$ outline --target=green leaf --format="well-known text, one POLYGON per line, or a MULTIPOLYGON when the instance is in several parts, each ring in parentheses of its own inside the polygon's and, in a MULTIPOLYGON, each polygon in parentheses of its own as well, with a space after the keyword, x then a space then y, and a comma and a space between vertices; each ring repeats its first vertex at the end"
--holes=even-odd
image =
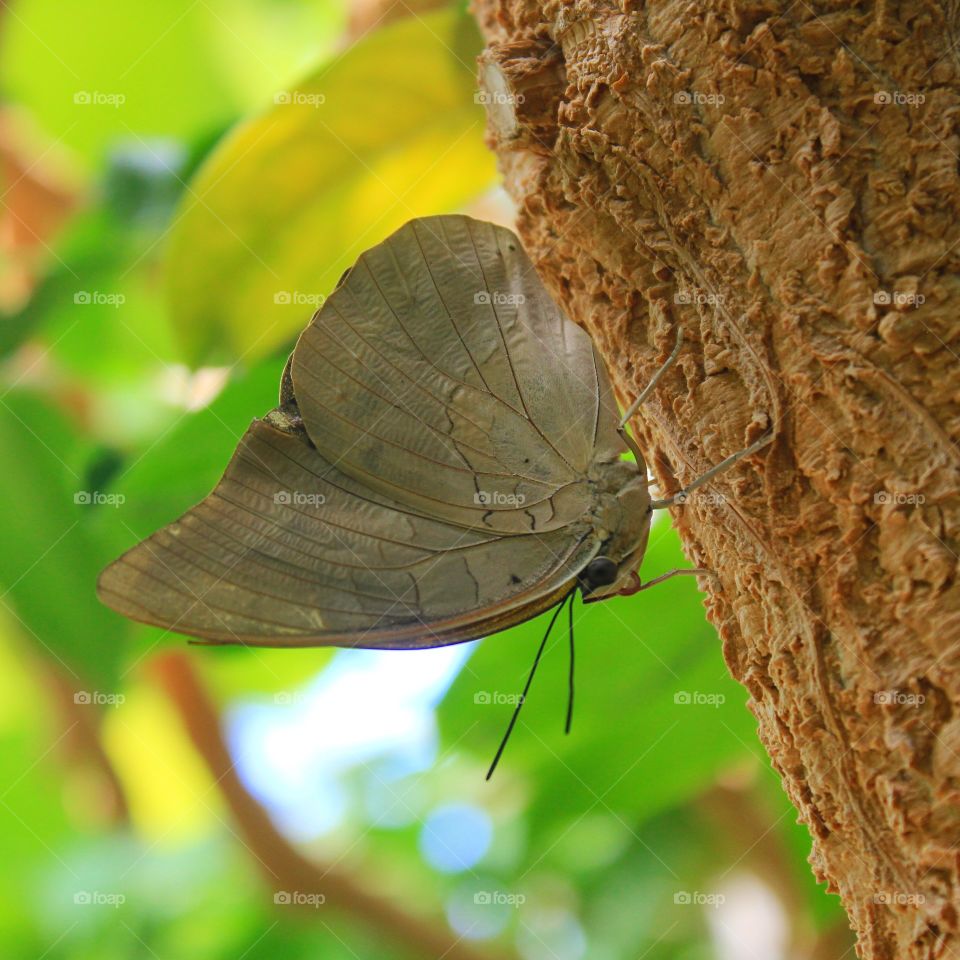
POLYGON ((70 424, 37 397, 11 392, 0 401, 0 460, 10 468, 0 471, 0 501, 5 504, 1 531, 4 548, 0 553, 0 582, 4 590, 3 602, 15 616, 26 639, 35 643, 39 653, 51 656, 76 680, 98 684, 109 693, 115 680, 127 630, 126 625, 97 601, 94 584, 101 564, 106 558, 103 547, 88 529, 90 514, 119 509, 111 505, 93 503, 95 492, 86 488, 83 463, 88 454, 70 424))
POLYGON ((473 23, 451 10, 401 20, 372 33, 279 97, 288 99, 238 128, 217 149, 192 182, 170 240, 167 276, 174 319, 192 360, 262 356, 301 331, 316 305, 361 253, 413 217, 456 210, 493 182, 495 162, 483 142, 483 110, 475 104, 473 55, 481 46, 473 23))
MULTIPOLYGON (((531 798, 530 815, 538 838, 561 836, 568 823, 591 810, 606 812, 633 824, 699 794, 721 770, 740 759, 762 756, 743 688, 731 679, 722 659, 719 638, 705 620, 694 578, 677 578, 636 596, 575 607, 576 661, 576 708, 572 733, 566 738, 562 732, 567 693, 568 645, 565 617, 559 619, 497 776, 528 775, 531 798)), ((546 615, 482 642, 445 697, 440 713, 446 741, 466 743, 482 763, 491 759, 513 708, 508 698, 520 692, 550 616, 546 615)), ((665 523, 655 526, 642 572, 647 580, 672 568, 687 566, 675 532, 665 523)))
POLYGON ((2 93, 27 108, 50 137, 92 168, 115 143, 160 137, 188 139, 223 125, 268 96, 293 66, 328 46, 338 31, 344 12, 339 3, 278 4, 270 0, 156 0, 148 4, 130 4, 120 0, 100 0, 95 4, 64 3, 59 0, 18 0, 15 10, 6 3, 0 54, 4 67, 2 93))
POLYGON ((220 479, 244 432, 254 418, 262 416, 276 405, 285 358, 270 358, 250 371, 238 375, 207 408, 183 416, 174 426, 139 453, 134 453, 112 480, 110 492, 124 497, 123 514, 100 513, 97 529, 118 549, 126 549, 167 523, 171 522, 209 493, 220 479))
POLYGON ((112 142, 143 136, 185 136, 234 116, 237 102, 210 52, 213 15, 205 6, 177 0, 134 6, 119 0, 102 0, 95 5, 64 4, 56 0, 21 0, 5 19, 2 52, 5 65, 4 91, 31 110, 48 134, 90 162, 97 160, 112 142))
MULTIPOLYGON (((114 217, 98 210, 75 219, 59 241, 58 258, 50 264, 48 273, 22 311, 20 324, 47 341, 47 354, 73 376, 93 386, 142 379, 175 358, 175 347, 149 269, 148 253, 154 240, 148 235, 140 235, 118 223, 114 217), (143 258, 146 262, 141 270, 134 269, 143 258)), ((17 345, 0 339, 0 351, 17 345)))

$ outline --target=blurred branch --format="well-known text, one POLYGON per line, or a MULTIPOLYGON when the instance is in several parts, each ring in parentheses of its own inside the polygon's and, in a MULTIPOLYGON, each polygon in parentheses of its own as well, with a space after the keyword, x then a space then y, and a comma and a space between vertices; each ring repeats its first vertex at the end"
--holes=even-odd
POLYGON ((123 785, 103 747, 100 734, 101 710, 94 704, 78 702, 76 685, 63 675, 58 668, 46 663, 41 663, 47 684, 51 691, 56 709, 61 718, 67 749, 71 758, 94 772, 103 802, 97 813, 105 812, 106 820, 115 825, 125 824, 129 818, 129 810, 123 785))
POLYGON ((346 37, 348 43, 354 43, 365 34, 376 28, 406 16, 419 15, 444 6, 444 0, 407 0, 399 4, 392 0, 353 0, 349 5, 348 23, 346 37))
POLYGON ((0 110, 0 181, 4 186, 4 200, 0 217, 0 311, 14 312, 22 307, 31 295, 39 273, 50 252, 49 242, 78 206, 77 187, 68 183, 45 157, 48 147, 30 130, 26 112, 3 106, 0 110))
POLYGON ((780 901, 790 921, 791 957, 815 960, 822 957, 836 960, 853 951, 855 937, 847 924, 834 925, 822 931, 814 929, 810 915, 807 893, 789 851, 784 844, 778 822, 750 786, 736 789, 718 783, 703 795, 698 806, 703 816, 717 827, 717 836, 735 859, 728 873, 739 866, 753 873, 768 886, 780 901))
POLYGON ((295 891, 299 894, 322 894, 326 901, 362 921, 367 928, 379 933, 386 941, 397 944, 418 957, 441 960, 506 960, 509 955, 463 942, 442 925, 405 911, 386 899, 368 892, 356 878, 343 868, 308 860, 299 853, 276 828, 259 802, 249 794, 237 774, 222 733, 217 709, 192 665, 189 655, 178 651, 163 654, 153 661, 152 668, 176 709, 197 751, 204 761, 227 803, 244 842, 274 890, 295 891))

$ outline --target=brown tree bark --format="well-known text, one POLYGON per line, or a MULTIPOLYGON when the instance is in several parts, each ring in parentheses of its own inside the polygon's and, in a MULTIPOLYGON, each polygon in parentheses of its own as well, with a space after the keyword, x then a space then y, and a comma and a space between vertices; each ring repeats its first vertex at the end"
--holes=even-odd
POLYGON ((599 344, 624 402, 633 398, 669 353, 677 324, 685 335, 682 356, 633 425, 661 489, 674 490, 774 426, 776 441, 673 512, 691 562, 717 571, 706 602, 732 674, 748 688, 763 742, 813 838, 812 869, 843 898, 864 958, 960 957, 958 873, 960 869, 960 595, 957 584, 960 400, 960 233, 958 168, 960 101, 957 4, 734 0, 691 2, 475 0, 488 43, 479 71, 488 99, 489 137, 519 211, 518 228, 550 291, 599 344))

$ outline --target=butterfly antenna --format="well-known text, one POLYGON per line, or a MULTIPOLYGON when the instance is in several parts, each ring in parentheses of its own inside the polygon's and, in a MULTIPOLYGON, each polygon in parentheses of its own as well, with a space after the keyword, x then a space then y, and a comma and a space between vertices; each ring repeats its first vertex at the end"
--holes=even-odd
POLYGON ((565 599, 556 607, 537 652, 525 686, 510 721, 486 776, 486 780, 490 779, 501 757, 512 732, 531 685, 534 676, 551 631, 564 605, 565 599))
POLYGON ((574 703, 574 676, 575 656, 574 633, 574 618, 573 614, 575 591, 571 591, 568 607, 568 622, 569 654, 568 703, 565 727, 565 734, 569 734, 571 729, 574 703))

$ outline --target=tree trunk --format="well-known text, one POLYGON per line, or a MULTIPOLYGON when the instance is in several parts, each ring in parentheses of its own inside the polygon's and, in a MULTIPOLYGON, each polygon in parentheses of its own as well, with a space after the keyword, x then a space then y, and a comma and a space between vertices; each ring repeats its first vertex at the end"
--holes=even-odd
POLYGON ((775 442, 672 511, 691 561, 717 572, 706 602, 732 674, 748 688, 763 743, 813 838, 812 869, 843 898, 864 958, 959 957, 958 874, 960 867, 960 596, 957 585, 960 388, 958 121, 960 117, 956 4, 742 0, 671 2, 476 0, 488 46, 480 61, 490 140, 519 209, 519 232, 555 298, 593 335, 625 402, 633 398, 670 352, 678 324, 685 334, 681 357, 633 424, 660 488, 673 491, 774 427, 775 442))

